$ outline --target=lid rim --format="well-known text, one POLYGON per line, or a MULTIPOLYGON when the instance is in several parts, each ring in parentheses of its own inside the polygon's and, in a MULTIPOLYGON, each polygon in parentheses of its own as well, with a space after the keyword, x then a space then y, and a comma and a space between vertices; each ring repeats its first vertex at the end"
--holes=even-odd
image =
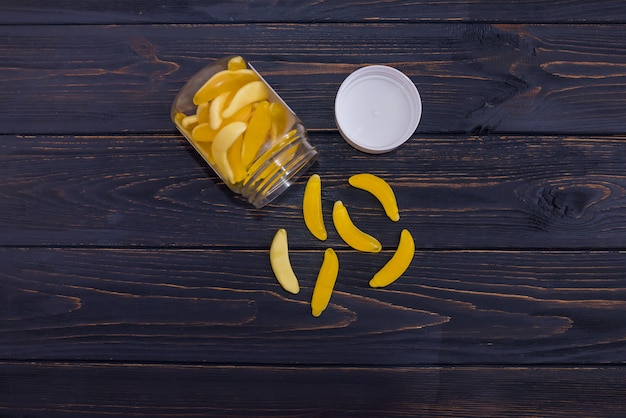
MULTIPOLYGON (((369 65, 360 68, 348 75, 339 88, 335 100, 335 121, 340 134, 348 144, 361 151, 374 154, 384 153, 395 149, 407 141, 413 135, 419 124, 421 118, 422 108, 421 98, 418 89, 408 76, 395 68, 383 65, 369 65), (355 123, 363 122, 357 129, 361 128, 365 121, 371 121, 371 116, 355 117, 353 108, 347 109, 346 98, 350 93, 359 93, 358 89, 369 88, 366 84, 373 80, 386 81, 395 85, 401 93, 410 109, 402 123, 406 124, 406 128, 389 140, 379 141, 372 138, 359 138, 355 133, 353 128, 355 123)), ((381 123, 397 123, 397 120, 387 121, 381 123)))

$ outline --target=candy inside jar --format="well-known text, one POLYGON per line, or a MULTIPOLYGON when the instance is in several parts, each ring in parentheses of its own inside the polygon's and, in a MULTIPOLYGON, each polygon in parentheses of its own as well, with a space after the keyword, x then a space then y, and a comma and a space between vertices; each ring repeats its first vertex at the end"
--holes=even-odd
POLYGON ((221 59, 206 67, 191 78, 178 94, 172 106, 171 116, 178 129, 231 190, 243 196, 258 209, 276 198, 290 186, 300 174, 316 161, 318 153, 308 142, 306 129, 300 120, 260 75, 240 55, 221 59))

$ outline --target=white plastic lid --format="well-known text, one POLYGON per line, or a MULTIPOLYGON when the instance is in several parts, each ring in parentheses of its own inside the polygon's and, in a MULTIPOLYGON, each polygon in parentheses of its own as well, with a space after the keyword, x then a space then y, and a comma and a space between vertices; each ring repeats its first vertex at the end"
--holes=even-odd
POLYGON ((355 148, 367 153, 382 153, 393 150, 408 140, 415 131, 420 121, 422 110, 421 98, 415 85, 405 74, 394 68, 381 65, 372 65, 358 69, 347 77, 341 85, 338 91, 335 102, 335 116, 338 129, 345 140, 355 148))

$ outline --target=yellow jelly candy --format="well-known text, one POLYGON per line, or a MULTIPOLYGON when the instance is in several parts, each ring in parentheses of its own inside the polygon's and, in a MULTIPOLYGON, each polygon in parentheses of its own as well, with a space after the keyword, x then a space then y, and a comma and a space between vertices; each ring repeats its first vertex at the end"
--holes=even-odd
POLYGON ((210 102, 209 111, 209 121, 211 128, 215 130, 219 129, 222 124, 223 119, 222 117, 222 113, 226 105, 228 99, 231 93, 230 92, 226 92, 217 96, 214 100, 210 102))
POLYGON ((180 112, 176 112, 174 119, 177 125, 182 125, 183 118, 184 120, 186 116, 184 113, 180 112))
POLYGON ((236 57, 231 58, 228 62, 227 66, 228 70, 234 71, 236 70, 245 69, 246 67, 246 63, 244 59, 240 56, 236 56, 236 57))
POLYGON ((209 105, 210 105, 207 101, 206 103, 202 103, 197 107, 196 112, 198 123, 208 123, 209 121, 209 105))
POLYGON ((232 116, 228 118, 223 119, 222 125, 226 125, 236 121, 239 121, 248 123, 253 109, 253 104, 248 105, 242 108, 232 116))
POLYGON ((324 224, 322 210, 321 185, 321 180, 319 174, 313 174, 307 182, 304 193, 303 204, 303 215, 305 224, 311 233, 319 240, 324 241, 327 239, 327 232, 324 224))
POLYGON ((212 142, 216 134, 216 131, 212 130, 208 123, 202 123, 194 127, 192 131, 192 138, 197 142, 212 142))
POLYGON ((376 239, 357 228, 352 221, 342 201, 336 201, 334 205, 332 217, 333 217, 333 222, 340 237, 351 247, 359 251, 377 253, 381 251, 382 247, 381 243, 376 239))
POLYGON ((413 260, 415 249, 414 239, 408 230, 404 229, 401 233, 400 240, 396 251, 392 257, 373 277, 368 284, 372 287, 377 288, 386 286, 392 283, 400 277, 408 268, 413 260))
MULTIPOLYGON (((258 101, 266 100, 268 98, 269 92, 265 84, 262 81, 258 80, 257 81, 253 81, 246 84, 237 90, 227 107, 222 114, 222 118, 227 118, 235 114, 239 110, 245 106, 258 101)), ((237 70, 241 72, 245 70, 237 70)))
POLYGON ((285 229, 279 229, 273 239, 270 249, 270 264, 277 280, 283 289, 293 294, 299 293, 300 289, 298 280, 292 268, 289 257, 287 233, 285 229))
POLYGON ((187 116, 182 119, 181 122, 182 127, 187 130, 190 131, 198 124, 198 119, 197 115, 193 115, 187 116))
POLYGON ((227 151, 227 158, 230 166, 233 173, 232 183, 238 183, 243 180, 246 174, 245 168, 241 160, 242 147, 243 141, 243 137, 241 134, 227 151))
POLYGON ((338 258, 335 252, 332 248, 327 248, 324 255, 324 259, 317 278, 312 297, 311 305, 313 317, 319 317, 326 308, 329 302, 337 279, 339 268, 338 258))
POLYGON ((195 144, 198 151, 210 164, 215 165, 215 164, 214 157, 213 159, 211 148, 212 150, 212 142, 196 142, 195 144))
POLYGON ((273 142, 278 139, 282 136, 285 131, 287 127, 287 122, 288 114, 286 108, 280 103, 276 102, 272 102, 270 106, 270 110, 271 118, 272 122, 270 131, 273 142))
POLYGON ((243 139, 242 160, 245 167, 249 166, 257 155, 262 146, 265 142, 271 125, 270 111, 270 105, 268 101, 261 101, 257 106, 251 118, 246 132, 243 139))
POLYGON ((259 79, 258 75, 253 70, 247 69, 242 69, 238 70, 222 70, 211 77, 195 94, 193 98, 193 101, 195 105, 211 101, 219 95, 225 92, 236 90, 251 82, 259 79))
POLYGON ((383 179, 377 176, 367 173, 355 174, 349 178, 349 183, 354 187, 368 191, 376 197, 382 205, 385 212, 390 219, 395 222, 399 220, 399 212, 394 192, 388 183, 383 179))
POLYGON ((246 130, 247 124, 243 122, 234 122, 225 126, 218 131, 212 143, 212 155, 219 170, 225 178, 225 180, 233 184, 235 183, 233 170, 228 161, 228 150, 246 130))

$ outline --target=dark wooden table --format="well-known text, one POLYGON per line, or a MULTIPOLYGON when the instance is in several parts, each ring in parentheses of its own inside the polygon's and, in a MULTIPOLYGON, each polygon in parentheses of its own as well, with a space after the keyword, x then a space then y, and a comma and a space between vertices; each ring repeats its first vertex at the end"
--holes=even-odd
POLYGON ((599 416, 626 415, 626 3, 603 1, 271 1, 72 1, 0 0, 0 413, 1 417, 166 416, 599 416), (250 60, 302 119, 322 157, 311 170, 322 176, 325 219, 330 224, 330 206, 337 199, 350 202, 355 223, 381 240, 385 250, 377 255, 358 253, 345 245, 330 226, 328 242, 317 241, 307 232, 300 213, 305 176, 282 199, 257 210, 230 192, 175 129, 169 117, 171 101, 188 78, 211 60, 238 53, 250 60), (371 157, 348 146, 337 133, 333 112, 335 93, 347 74, 367 64, 386 64, 404 71, 419 88, 424 106, 422 120, 412 139, 394 152, 371 157), (368 280, 392 253, 402 227, 415 235, 417 254, 408 272, 388 289, 369 289, 368 280), (298 296, 285 293, 273 278, 267 252, 276 229, 287 228, 292 245, 291 258, 303 289, 298 296), (402 216, 398 224, 387 222, 372 197, 347 185, 348 176, 367 171, 387 179, 396 192, 402 216), (311 316, 309 302, 325 247, 338 251, 341 269, 329 308, 318 319, 311 316))

